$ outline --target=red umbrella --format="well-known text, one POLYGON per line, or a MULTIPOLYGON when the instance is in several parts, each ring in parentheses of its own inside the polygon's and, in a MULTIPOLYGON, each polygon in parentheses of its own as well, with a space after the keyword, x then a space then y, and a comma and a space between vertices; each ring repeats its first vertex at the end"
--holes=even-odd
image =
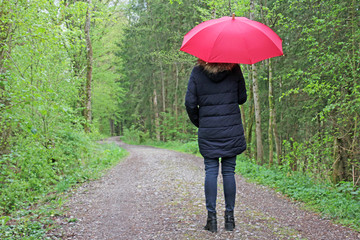
POLYGON ((282 40, 277 34, 264 24, 250 20, 244 17, 235 17, 224 17, 217 19, 206 21, 196 26, 185 35, 180 50, 195 56, 207 62, 226 63, 235 63, 252 64, 270 58, 283 55, 282 44, 282 40))

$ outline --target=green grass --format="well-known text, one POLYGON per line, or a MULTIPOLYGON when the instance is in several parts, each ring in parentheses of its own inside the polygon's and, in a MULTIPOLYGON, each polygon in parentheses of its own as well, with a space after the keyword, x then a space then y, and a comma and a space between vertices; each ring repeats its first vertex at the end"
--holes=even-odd
MULTIPOLYGON (((75 140, 81 150, 75 154, 74 152, 68 154, 73 157, 77 155, 80 159, 65 159, 65 156, 60 154, 56 157, 62 156, 62 162, 59 161, 56 165, 45 163, 35 159, 24 158, 29 162, 33 162, 33 166, 24 163, 24 166, 20 166, 20 158, 16 155, 8 156, 8 165, 13 162, 18 164, 19 172, 28 167, 26 174, 12 174, 13 168, 7 169, 6 181, 1 185, 0 200, 1 213, 0 222, 0 239, 43 239, 47 231, 56 226, 52 218, 58 215, 62 215, 61 207, 66 198, 68 190, 84 182, 98 178, 104 174, 106 170, 110 168, 116 164, 127 155, 127 152, 114 144, 99 144, 87 139, 79 143, 75 140)), ((68 145, 68 150, 75 151, 73 146, 68 145)), ((30 149, 29 153, 34 153, 30 149)))
MULTIPOLYGON (((268 186, 282 193, 293 200, 304 202, 307 209, 318 212, 324 216, 330 218, 339 223, 350 227, 360 232, 360 188, 356 189, 352 187, 352 183, 346 182, 342 182, 335 186, 331 184, 319 183, 314 181, 309 177, 298 172, 293 172, 286 169, 281 169, 275 166, 271 168, 260 166, 252 162, 243 154, 238 156, 236 172, 248 179, 248 181, 254 182, 268 186)), ((197 141, 185 143, 179 142, 158 142, 149 140, 142 143, 142 144, 194 154, 200 156, 198 149, 197 141)))
POLYGON ((193 154, 197 156, 201 156, 199 152, 198 144, 197 141, 193 141, 185 143, 180 141, 174 141, 162 142, 151 140, 147 140, 141 143, 144 145, 148 145, 151 146, 165 149, 174 150, 180 152, 193 154))
POLYGON ((280 192, 294 200, 304 202, 306 207, 307 208, 320 213, 325 217, 329 217, 335 221, 359 231, 360 229, 360 189, 356 189, 352 187, 352 183, 346 182, 342 182, 335 186, 331 184, 321 183, 316 182, 304 174, 297 172, 292 172, 285 169, 280 169, 276 167, 270 168, 264 166, 260 166, 248 160, 244 156, 240 155, 237 163, 236 172, 242 175, 253 182, 268 186, 280 192))

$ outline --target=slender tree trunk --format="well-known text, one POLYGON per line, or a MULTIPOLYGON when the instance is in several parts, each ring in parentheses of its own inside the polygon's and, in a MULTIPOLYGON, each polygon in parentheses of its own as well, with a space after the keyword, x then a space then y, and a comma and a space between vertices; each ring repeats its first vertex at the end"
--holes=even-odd
POLYGON ((249 78, 248 76, 249 82, 249 94, 248 98, 249 114, 248 119, 246 125, 246 140, 248 147, 246 152, 249 157, 252 158, 252 147, 251 149, 252 143, 252 135, 253 131, 254 115, 255 111, 254 110, 253 93, 252 74, 248 65, 247 64, 247 69, 249 73, 249 78))
MULTIPOLYGON (((161 60, 160 61, 160 69, 161 83, 162 107, 162 112, 165 113, 166 111, 166 97, 165 82, 163 66, 161 60)), ((167 126, 166 116, 164 113, 161 118, 161 123, 167 130, 166 124, 167 126)), ((166 141, 166 132, 163 131, 161 134, 161 139, 162 141, 166 141)))
POLYGON ((232 13, 231 0, 229 0, 229 16, 232 15, 233 11, 232 13))
POLYGON ((253 77, 253 88, 254 102, 255 118, 256 126, 255 124, 256 130, 256 145, 257 153, 256 158, 258 163, 262 165, 263 163, 264 165, 263 150, 262 138, 261 123, 261 111, 260 107, 259 90, 257 76, 257 70, 255 65, 253 63, 252 67, 253 77))
MULTIPOLYGON (((249 146, 250 144, 251 146, 253 139, 253 130, 255 115, 255 109, 253 103, 250 108, 250 111, 248 119, 249 120, 247 124, 246 140, 249 146)), ((248 151, 249 158, 250 157, 252 157, 253 152, 251 148, 249 147, 247 151, 248 151)), ((252 98, 251 100, 253 100, 252 98)))
POLYGON ((115 130, 114 124, 114 120, 113 119, 109 119, 110 131, 111 136, 114 136, 115 130))
POLYGON ((273 128, 273 134, 274 134, 276 150, 277 158, 278 165, 281 165, 281 143, 279 137, 278 131, 277 129, 276 116, 276 112, 274 108, 274 114, 273 112, 274 117, 273 128))
POLYGON ((242 105, 240 106, 241 116, 242 122, 244 130, 244 133, 246 133, 247 126, 246 125, 245 110, 244 106, 242 105))
POLYGON ((273 125, 275 120, 274 117, 274 108, 273 95, 273 91, 272 80, 273 82, 272 75, 272 64, 271 59, 268 60, 269 80, 268 78, 269 86, 269 127, 268 131, 269 147, 269 165, 271 166, 273 163, 273 125))
POLYGON ((354 119, 354 125, 351 138, 350 154, 350 159, 354 160, 351 162, 352 174, 353 186, 356 186, 360 178, 360 161, 356 161, 357 157, 357 153, 359 152, 358 147, 359 149, 358 142, 358 135, 359 137, 358 128, 358 115, 356 112, 354 119), (359 177, 357 181, 356 179, 358 174, 359 177), (359 170, 356 170, 356 168, 359 168, 359 170))
POLYGON ((281 162, 281 146, 277 129, 276 117, 276 113, 274 101, 273 96, 273 78, 272 61, 273 60, 269 59, 269 110, 269 133, 268 131, 269 139, 269 165, 273 165, 273 149, 274 141, 275 139, 275 144, 278 164, 282 163, 281 162))
POLYGON ((216 8, 215 4, 213 4, 213 8, 211 14, 213 19, 216 19, 216 8))
POLYGON ((343 180, 345 180, 346 176, 345 166, 347 157, 342 145, 342 139, 335 137, 334 144, 334 162, 333 166, 332 179, 333 183, 337 183, 343 180))
MULTIPOLYGON (((261 111, 260 106, 259 91, 257 75, 257 70, 255 64, 252 64, 252 71, 253 87, 254 103, 255 111, 256 131, 256 140, 257 144, 256 145, 257 150, 257 154, 256 158, 258 163, 262 165, 263 163, 264 165, 263 150, 262 140, 261 121, 261 111)), ((250 19, 253 20, 255 19, 255 9, 254 0, 251 0, 250 3, 251 12, 250 13, 250 19)))
POLYGON ((176 125, 178 121, 178 96, 177 91, 178 93, 179 78, 179 74, 178 63, 175 63, 176 77, 175 91, 174 96, 174 107, 175 113, 176 125))
POLYGON ((162 111, 165 112, 166 110, 166 100, 165 89, 165 85, 164 72, 162 63, 160 60, 160 69, 161 83, 162 99, 162 111))
POLYGON ((87 72, 86 77, 85 106, 85 110, 84 115, 86 122, 85 126, 85 130, 86 132, 90 132, 90 126, 92 118, 91 107, 91 94, 92 76, 92 72, 93 66, 92 68, 93 60, 93 52, 91 40, 90 35, 90 24, 91 18, 90 14, 91 0, 88 0, 88 6, 86 15, 85 30, 85 35, 87 50, 87 72))
POLYGON ((158 108, 157 97, 157 93, 155 87, 153 93, 154 97, 153 99, 154 111, 154 115, 155 119, 154 120, 155 124, 155 128, 156 136, 157 141, 160 141, 160 133, 159 116, 158 108))

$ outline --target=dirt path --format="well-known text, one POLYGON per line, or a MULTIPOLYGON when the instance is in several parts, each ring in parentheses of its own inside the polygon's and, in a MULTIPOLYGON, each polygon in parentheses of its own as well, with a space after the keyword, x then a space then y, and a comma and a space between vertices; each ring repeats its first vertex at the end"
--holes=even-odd
MULTIPOLYGON (((77 190, 66 205, 70 209, 66 216, 58 219, 63 227, 48 235, 55 239, 118 239, 135 240, 181 239, 298 239, 331 240, 360 239, 360 233, 352 231, 344 227, 333 224, 326 219, 322 219, 317 215, 300 209, 299 204, 290 202, 282 196, 267 188, 246 182, 242 177, 237 176, 237 195, 235 216, 236 222, 236 228, 234 232, 227 232, 223 230, 223 213, 224 205, 222 190, 218 191, 218 234, 213 234, 202 229, 205 223, 206 215, 203 188, 204 171, 202 159, 191 155, 151 147, 126 145, 119 141, 116 136, 107 140, 113 141, 130 152, 129 156, 100 180, 86 184, 77 190), (65 220, 72 217, 79 220, 71 223, 65 220)), ((221 176, 218 183, 221 187, 221 176)))

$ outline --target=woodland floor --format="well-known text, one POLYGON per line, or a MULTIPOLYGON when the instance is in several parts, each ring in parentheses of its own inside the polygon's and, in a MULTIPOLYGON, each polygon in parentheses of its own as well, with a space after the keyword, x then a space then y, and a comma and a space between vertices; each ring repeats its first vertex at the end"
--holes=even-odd
POLYGON ((115 143, 129 151, 129 156, 106 174, 101 179, 87 183, 74 190, 65 205, 67 210, 65 216, 60 216, 55 220, 62 226, 48 233, 48 237, 55 239, 115 239, 137 240, 164 239, 293 239, 335 240, 360 239, 360 233, 334 223, 302 208, 302 204, 292 201, 268 188, 247 182, 243 177, 237 175, 237 194, 235 215, 236 227, 233 232, 226 232, 223 227, 224 223, 223 216, 224 203, 221 176, 219 174, 218 209, 218 233, 214 234, 204 230, 207 213, 205 208, 203 184, 204 180, 204 168, 202 158, 191 155, 151 147, 127 145, 120 141, 117 136, 106 140, 115 143), (77 221, 68 221, 73 218, 77 221))

